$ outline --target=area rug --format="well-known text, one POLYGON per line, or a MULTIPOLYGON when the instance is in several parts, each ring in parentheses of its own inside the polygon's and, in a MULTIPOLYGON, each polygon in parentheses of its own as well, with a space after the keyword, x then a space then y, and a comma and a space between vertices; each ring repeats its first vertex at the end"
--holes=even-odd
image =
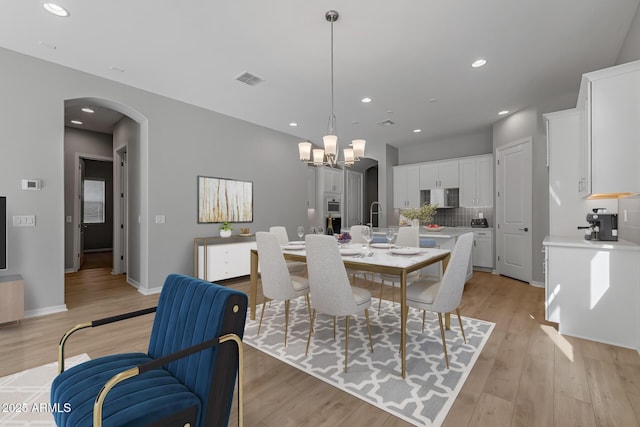
POLYGON ((333 317, 318 315, 308 355, 304 356, 309 327, 309 318, 304 298, 299 298, 291 302, 289 329, 287 347, 283 347, 284 337, 284 303, 272 301, 267 307, 259 337, 257 331, 261 305, 258 306, 256 320, 247 319, 244 342, 251 346, 417 426, 440 426, 444 420, 494 327, 494 323, 466 317, 461 318, 468 343, 464 344, 456 315, 452 316, 451 330, 445 331, 450 368, 446 369, 437 314, 428 313, 424 334, 421 329, 422 312, 410 309, 407 325, 407 374, 405 380, 400 376, 401 364, 399 351, 400 335, 400 306, 383 300, 381 312, 377 315, 377 299, 369 311, 374 351, 370 352, 365 319, 363 315, 351 319, 349 341, 349 364, 347 373, 344 372, 344 319, 338 319, 335 341, 333 337, 333 317))
MULTIPOLYGON (((43 427, 56 426, 51 411, 55 409, 50 407, 50 386, 57 373, 58 363, 54 362, 0 378, 0 427, 43 427)), ((86 353, 65 359, 65 368, 69 368, 90 359, 86 353)))

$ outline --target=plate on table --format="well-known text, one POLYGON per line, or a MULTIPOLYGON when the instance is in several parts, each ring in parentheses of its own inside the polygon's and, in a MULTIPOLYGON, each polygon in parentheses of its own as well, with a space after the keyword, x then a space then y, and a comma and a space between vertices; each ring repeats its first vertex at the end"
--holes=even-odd
POLYGON ((341 247, 340 250, 341 255, 356 255, 362 252, 360 247, 341 247))
POLYGON ((370 247, 384 249, 388 249, 393 247, 393 244, 389 243, 371 243, 370 247))
POLYGON ((292 241, 287 244, 289 245, 304 245, 305 243, 305 241, 292 241))
POLYGON ((304 245, 296 244, 286 244, 288 245, 284 245, 281 247, 285 250, 301 250, 305 249, 305 247, 304 245))
POLYGON ((414 255, 420 253, 420 248, 410 247, 401 247, 399 248, 392 248, 390 249, 391 253, 398 255, 414 255))

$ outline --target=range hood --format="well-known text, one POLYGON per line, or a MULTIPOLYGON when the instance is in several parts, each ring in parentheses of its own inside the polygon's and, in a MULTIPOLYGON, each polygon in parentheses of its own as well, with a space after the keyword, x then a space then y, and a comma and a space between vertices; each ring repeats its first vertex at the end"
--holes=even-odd
POLYGON ((437 204, 439 208, 454 208, 459 206, 458 188, 454 189, 436 189, 426 190, 426 195, 425 199, 428 200, 428 204, 437 204))

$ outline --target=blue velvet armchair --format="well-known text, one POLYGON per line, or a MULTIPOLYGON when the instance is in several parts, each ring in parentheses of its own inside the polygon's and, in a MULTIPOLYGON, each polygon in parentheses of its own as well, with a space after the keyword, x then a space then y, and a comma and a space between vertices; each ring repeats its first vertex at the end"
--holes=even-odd
POLYGON ((238 375, 238 423, 242 426, 242 342, 248 297, 242 292, 186 276, 173 274, 166 279, 157 307, 78 325, 63 336, 59 348, 59 374, 51 386, 51 403, 70 408, 69 412, 60 411, 54 414, 56 424, 61 427, 106 426, 110 427, 125 426, 181 426, 214 427, 227 425, 232 405, 235 383, 238 375), (126 353, 97 358, 64 371, 64 344, 71 334, 80 329, 99 326, 154 312, 156 312, 147 353, 126 353))

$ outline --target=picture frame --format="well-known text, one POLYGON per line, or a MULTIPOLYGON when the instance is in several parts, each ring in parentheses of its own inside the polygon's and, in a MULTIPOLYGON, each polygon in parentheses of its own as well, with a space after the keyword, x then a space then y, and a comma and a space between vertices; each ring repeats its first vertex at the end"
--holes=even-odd
POLYGON ((197 216, 199 224, 228 222, 235 223, 240 223, 253 222, 253 182, 233 179, 203 176, 198 176, 198 205, 197 216))

